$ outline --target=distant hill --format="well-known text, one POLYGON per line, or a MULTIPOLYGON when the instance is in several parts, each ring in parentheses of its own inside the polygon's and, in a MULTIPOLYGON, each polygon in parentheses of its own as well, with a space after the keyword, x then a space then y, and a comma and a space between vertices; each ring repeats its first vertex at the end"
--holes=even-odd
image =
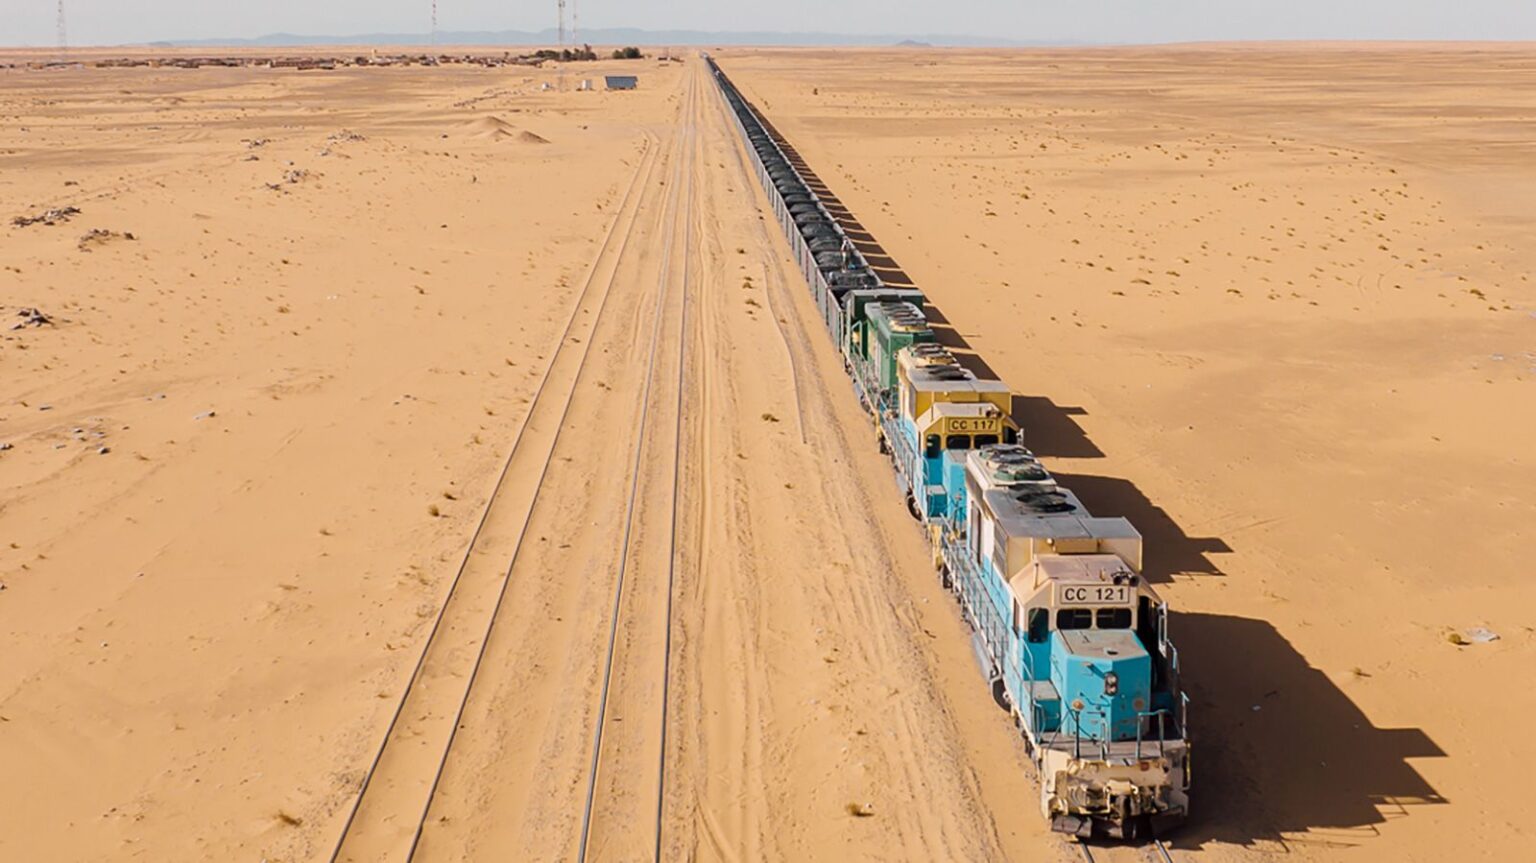
MULTIPOLYGON (((676 46, 681 45, 826 46, 889 46, 893 44, 914 47, 1007 47, 1076 44, 1065 42, 1025 42, 994 37, 925 34, 863 35, 830 33, 765 31, 719 32, 684 30, 651 31, 632 28, 595 28, 581 31, 578 36, 582 42, 598 45, 676 46)), ((153 47, 269 46, 273 47, 331 45, 423 46, 433 43, 430 34, 379 33, 344 35, 307 35, 280 33, 253 38, 230 38, 150 42, 153 47)), ((440 46, 466 45, 549 46, 558 42, 558 33, 553 29, 538 31, 466 31, 437 33, 436 44, 440 46)))

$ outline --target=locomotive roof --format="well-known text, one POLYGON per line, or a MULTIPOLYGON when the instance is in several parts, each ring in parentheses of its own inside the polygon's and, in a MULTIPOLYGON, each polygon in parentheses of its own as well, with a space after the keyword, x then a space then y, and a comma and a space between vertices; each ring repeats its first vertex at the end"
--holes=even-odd
POLYGON ((903 301, 882 301, 871 305, 868 310, 869 317, 879 325, 898 332, 931 332, 925 317, 919 308, 911 303, 903 301))
POLYGON ((982 497, 998 528, 1009 537, 1056 540, 1065 539, 1139 539, 1140 535, 1128 521, 1122 518, 1100 518, 1092 516, 1072 491, 1058 486, 1051 492, 1041 492, 1032 488, 1013 488, 1004 486, 983 491, 982 497), (1048 496, 1053 504, 1058 500, 1073 508, 1057 512, 1043 511, 1017 499, 1020 493, 1031 495, 1031 499, 1048 496))
POLYGON ((924 366, 915 367, 907 363, 908 377, 914 389, 920 392, 972 392, 980 394, 989 393, 1010 392, 1009 388, 1000 381, 978 379, 972 372, 958 365, 924 366))
POLYGON ((1113 578, 1131 571, 1129 566, 1118 555, 1103 553, 1047 556, 1040 557, 1013 578, 1016 588, 1023 587, 1026 596, 1046 580, 1075 585, 1084 584, 1092 585, 1113 583, 1113 578))
POLYGON ((1055 488, 1055 479, 1027 447, 1017 444, 994 445, 972 450, 967 453, 966 462, 968 475, 983 491, 999 487, 1016 487, 1055 488))
MULTIPOLYGON (((1011 578, 1009 584, 1016 596, 1029 597, 1048 582, 1073 585, 1113 584, 1115 575, 1135 574, 1135 568, 1118 554, 1098 553, 1092 554, 1049 555, 1038 557, 1011 578)), ((1155 603, 1161 600, 1155 589, 1139 576, 1131 585, 1136 588, 1132 598, 1148 597, 1155 603)))

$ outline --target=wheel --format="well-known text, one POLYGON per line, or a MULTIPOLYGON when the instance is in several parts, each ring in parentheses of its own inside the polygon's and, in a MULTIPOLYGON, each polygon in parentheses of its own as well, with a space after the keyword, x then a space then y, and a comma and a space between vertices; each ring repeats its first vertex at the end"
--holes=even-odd
POLYGON ((1007 691, 1002 678, 998 677, 992 683, 992 697, 996 704, 1002 709, 1011 713, 1011 706, 1007 691))
POLYGON ((919 510, 916 499, 912 494, 908 494, 906 500, 909 513, 914 519, 920 522, 922 521, 922 516, 919 510))

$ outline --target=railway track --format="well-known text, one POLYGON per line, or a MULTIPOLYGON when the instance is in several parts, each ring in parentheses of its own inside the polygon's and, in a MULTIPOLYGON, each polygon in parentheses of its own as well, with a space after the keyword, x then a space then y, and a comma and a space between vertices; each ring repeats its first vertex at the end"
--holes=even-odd
POLYGON ((659 160, 656 140, 649 135, 644 149, 531 400, 529 411, 517 432, 382 739, 362 777, 328 860, 332 862, 413 859, 429 810, 493 630, 515 561, 521 552, 541 488, 591 352, 591 336, 606 312, 620 266, 641 215, 641 195, 659 160))
MULTIPOLYGON (((679 558, 679 517, 683 468, 685 399, 689 346, 689 316, 698 150, 699 95, 697 73, 691 73, 684 101, 680 146, 684 155, 675 159, 658 282, 655 318, 649 344, 649 367, 640 423, 641 432, 634 447, 628 507, 620 553, 620 569, 613 593, 601 688, 599 694, 576 859, 582 863, 594 857, 614 857, 600 852, 604 793, 613 794, 612 807, 621 812, 626 808, 621 789, 605 784, 613 762, 636 748, 617 746, 608 735, 610 712, 617 689, 628 686, 646 689, 653 683, 659 691, 655 758, 654 807, 649 814, 650 840, 646 845, 652 860, 661 860, 665 817, 669 701, 674 619, 673 610, 679 558), (651 392, 658 379, 658 359, 674 267, 674 250, 681 245, 675 361, 675 393, 671 414, 671 469, 666 491, 664 596, 659 621, 636 620, 646 614, 642 603, 632 604, 626 577, 630 569, 642 479, 642 463, 647 451, 651 392), (626 641, 620 638, 626 621, 638 627, 659 626, 661 633, 661 665, 652 678, 642 670, 632 676, 615 673, 626 641)), ((613 841, 629 850, 623 856, 630 860, 638 848, 633 836, 622 835, 638 827, 619 825, 620 833, 613 841)), ((645 700, 642 694, 631 702, 645 700)))
MULTIPOLYGON (((1150 843, 1134 849, 1130 846, 1121 846, 1113 849, 1117 852, 1123 850, 1136 850, 1145 859, 1149 859, 1155 863, 1173 863, 1173 859, 1165 844, 1160 840, 1153 839, 1150 843)), ((1089 845, 1078 842, 1073 844, 1078 850, 1080 856, 1085 863, 1098 863, 1098 859, 1089 845)))

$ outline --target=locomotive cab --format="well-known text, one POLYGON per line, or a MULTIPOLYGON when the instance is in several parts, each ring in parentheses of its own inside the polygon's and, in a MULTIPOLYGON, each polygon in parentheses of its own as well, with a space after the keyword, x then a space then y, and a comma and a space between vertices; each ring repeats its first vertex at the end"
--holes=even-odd
POLYGON ((872 312, 886 303, 905 303, 921 312, 925 301, 921 292, 914 289, 895 289, 876 285, 857 286, 842 297, 843 331, 837 335, 861 396, 872 411, 879 412, 881 403, 881 388, 874 358, 876 339, 876 329, 870 318, 872 312))
POLYGON ((1017 441, 1018 431, 1009 414, 1012 391, 1000 381, 979 379, 961 365, 949 351, 933 343, 913 344, 901 350, 896 359, 898 394, 894 451, 910 482, 914 512, 925 520, 949 517, 964 498, 966 456, 973 449, 1017 441))
POLYGON ((892 391, 898 383, 898 359, 900 352, 911 345, 933 343, 936 337, 922 313, 914 304, 898 301, 877 302, 866 309, 871 340, 870 357, 874 382, 879 391, 892 391))
POLYGON ((1035 759, 1043 780, 1041 807, 1055 831, 1084 836, 1127 838, 1171 828, 1187 810, 1187 746, 1180 715, 1176 715, 1168 663, 1158 642, 1144 643, 1142 633, 1162 631, 1162 607, 1150 589, 1118 554, 1068 554, 1041 557, 1010 582, 1019 601, 1021 676, 1011 687, 1030 714, 1020 723, 1032 728, 1035 759))

